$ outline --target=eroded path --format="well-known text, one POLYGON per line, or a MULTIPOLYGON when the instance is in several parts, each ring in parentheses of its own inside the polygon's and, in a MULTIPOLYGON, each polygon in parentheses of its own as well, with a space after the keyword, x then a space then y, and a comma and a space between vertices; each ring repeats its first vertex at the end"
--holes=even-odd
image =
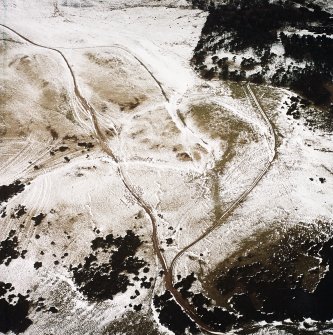
MULTIPOLYGON (((107 143, 106 137, 99 125, 95 109, 89 103, 81 93, 73 70, 66 57, 63 52, 55 48, 42 45, 34 42, 6 25, 0 24, 0 25, 13 33, 32 45, 55 52, 61 57, 69 71, 73 82, 74 95, 79 107, 85 112, 89 114, 96 136, 101 148, 114 162, 117 166, 117 171, 125 187, 133 197, 138 205, 144 210, 150 221, 152 226, 152 239, 154 251, 164 272, 164 281, 166 290, 170 291, 175 300, 202 331, 213 334, 219 334, 208 327, 200 318, 196 313, 194 308, 181 294, 174 286, 173 273, 175 264, 180 257, 193 246, 205 238, 218 227, 224 223, 227 219, 240 205, 262 179, 268 171, 276 155, 276 145, 274 129, 266 114, 262 108, 249 84, 245 88, 256 106, 256 108, 259 112, 261 117, 265 122, 270 134, 266 137, 267 147, 269 154, 265 166, 260 171, 255 179, 248 189, 243 192, 220 217, 215 224, 210 227, 200 236, 194 241, 181 250, 174 258, 169 267, 162 252, 160 246, 157 229, 157 214, 150 204, 147 203, 135 190, 134 186, 129 183, 125 172, 122 168, 119 160, 107 143)), ((159 87, 166 101, 170 101, 162 85, 144 63, 132 53, 133 57, 147 70, 159 87)), ((130 53, 127 49, 120 46, 115 46, 121 49, 130 53)))

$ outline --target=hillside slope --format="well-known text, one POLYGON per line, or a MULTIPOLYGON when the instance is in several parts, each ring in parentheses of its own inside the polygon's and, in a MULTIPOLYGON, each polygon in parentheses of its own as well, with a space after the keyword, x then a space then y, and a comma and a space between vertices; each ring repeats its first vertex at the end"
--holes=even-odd
MULTIPOLYGON (((255 0, 246 1, 240 0, 234 0, 221 4, 215 4, 211 3, 207 20, 202 30, 201 37, 196 47, 192 60, 194 67, 204 78, 209 79, 217 78, 237 81, 246 80, 256 83, 267 83, 279 86, 290 88, 312 102, 326 110, 332 109, 331 105, 333 101, 333 60, 331 56, 333 51, 333 20, 330 14, 318 6, 311 3, 301 5, 304 1, 291 1, 287 0, 283 2, 255 0)), ((332 118, 328 114, 325 118, 326 127, 332 128, 332 118)), ((207 4, 194 1, 194 5, 207 9, 207 4)), ((332 2, 326 2, 327 9, 332 2)))

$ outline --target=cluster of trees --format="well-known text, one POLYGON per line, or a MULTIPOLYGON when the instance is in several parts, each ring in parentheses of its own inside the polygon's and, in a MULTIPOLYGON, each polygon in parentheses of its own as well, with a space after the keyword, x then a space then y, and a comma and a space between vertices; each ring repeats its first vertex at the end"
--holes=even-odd
POLYGON ((285 77, 280 84, 289 86, 293 89, 299 92, 316 103, 321 104, 330 101, 330 93, 327 88, 327 84, 333 81, 333 39, 324 35, 315 36, 311 35, 298 35, 296 34, 288 35, 281 33, 280 38, 285 50, 285 55, 299 61, 303 61, 306 62, 306 67, 292 71, 291 75, 285 77), (283 82, 287 80, 287 84, 283 82))
POLYGON ((187 0, 192 3, 193 8, 204 10, 209 10, 210 8, 214 8, 215 6, 214 2, 211 0, 193 0, 191 1, 187 0))
POLYGON ((231 69, 230 64, 234 62, 227 57, 219 58, 213 55, 212 60, 214 65, 208 68, 206 64, 196 65, 195 67, 202 77, 208 80, 210 80, 214 78, 218 78, 224 80, 231 80, 236 81, 249 80, 252 82, 260 84, 264 82, 263 71, 248 75, 247 74, 246 70, 254 69, 252 68, 259 63, 254 62, 254 58, 243 58, 240 69, 231 69))
POLYGON ((290 83, 290 88, 297 92, 298 92, 315 103, 318 104, 326 104, 330 102, 330 93, 326 87, 327 81, 326 76, 316 72, 316 67, 308 66, 303 69, 298 70, 293 72, 290 83))
POLYGON ((315 22, 321 22, 321 25, 326 27, 333 23, 329 14, 319 9, 315 10, 305 7, 296 6, 294 2, 290 1, 278 1, 271 3, 267 0, 230 0, 228 4, 217 7, 211 6, 209 15, 202 31, 203 37, 210 36, 212 32, 224 33, 229 32, 233 33, 233 37, 229 42, 229 47, 231 51, 243 50, 249 47, 255 46, 260 49, 267 47, 276 41, 278 37, 278 30, 287 26, 292 26, 300 28, 305 28, 315 22))
POLYGON ((297 60, 303 60, 313 62, 319 66, 319 65, 323 66, 325 73, 329 69, 333 69, 333 39, 324 35, 305 35, 293 34, 287 35, 281 32, 280 37, 281 41, 284 47, 286 56, 292 57, 297 60))
POLYGON ((292 88, 318 104, 324 104, 330 101, 330 95, 326 85, 333 80, 333 39, 324 35, 323 32, 333 30, 333 19, 330 14, 321 10, 317 5, 307 5, 305 0, 278 0, 273 3, 268 0, 229 0, 226 5, 215 6, 211 1, 193 0, 199 6, 209 6, 209 14, 203 28, 201 37, 194 51, 192 63, 202 76, 209 79, 218 77, 222 79, 239 80, 245 79, 258 83, 262 83, 265 77, 274 84, 292 88), (267 71, 273 62, 276 55, 270 51, 274 43, 282 43, 285 50, 285 57, 289 57, 295 60, 296 65, 286 68, 280 67, 270 79, 267 75, 267 71), (230 60, 225 58, 219 59, 215 54, 222 50, 238 54, 249 48, 253 49, 259 62, 257 62, 252 58, 243 58, 240 69, 230 71, 230 60), (321 35, 313 35, 285 34, 280 31, 292 27, 298 29, 306 28, 311 31, 321 32, 321 35), (212 57, 213 66, 208 68, 205 64, 208 57, 212 57), (297 62, 307 62, 305 67, 297 66, 297 62), (257 72, 253 73, 257 65, 261 65, 257 72), (251 71, 251 75, 247 75, 247 71, 251 71))

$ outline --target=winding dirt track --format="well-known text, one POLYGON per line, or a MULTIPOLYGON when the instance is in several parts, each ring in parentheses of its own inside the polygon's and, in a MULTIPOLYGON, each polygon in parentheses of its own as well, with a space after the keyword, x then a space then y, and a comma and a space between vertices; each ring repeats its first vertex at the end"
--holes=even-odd
POLYGON ((241 194, 239 198, 234 201, 229 207, 220 217, 215 224, 211 226, 200 236, 180 251, 174 258, 171 263, 170 269, 172 273, 176 262, 184 253, 200 241, 206 237, 213 231, 224 223, 227 219, 238 207, 242 202, 253 190, 268 171, 273 161, 276 157, 276 137, 273 126, 269 120, 266 114, 260 104, 251 88, 250 84, 247 84, 244 88, 248 91, 261 115, 267 124, 272 141, 271 148, 268 143, 268 148, 272 153, 269 158, 261 172, 259 174, 249 187, 241 194))
POLYGON ((33 45, 41 48, 51 50, 58 53, 64 61, 66 65, 70 72, 73 81, 74 89, 75 96, 78 101, 80 106, 86 111, 88 112, 91 117, 93 124, 97 137, 102 149, 106 154, 112 158, 115 163, 117 163, 117 169, 120 176, 126 189, 130 192, 140 206, 144 209, 146 213, 149 217, 152 223, 153 229, 153 243, 155 252, 158 257, 164 271, 166 271, 167 267, 166 262, 159 248, 159 244, 157 236, 156 223, 156 219, 153 214, 153 209, 147 204, 144 201, 127 182, 119 164, 118 158, 114 154, 113 152, 107 144, 105 136, 101 130, 98 123, 95 110, 87 101, 82 95, 79 89, 74 72, 71 67, 67 59, 63 53, 59 50, 51 47, 49 47, 36 43, 17 32, 13 29, 3 24, 0 24, 3 27, 9 30, 24 40, 33 45))
MULTIPOLYGON (((65 63, 71 75, 73 81, 75 97, 81 108, 89 113, 99 143, 102 149, 117 165, 117 171, 125 187, 134 198, 139 206, 143 208, 150 220, 152 225, 152 238, 154 251, 159 261, 164 272, 164 276, 165 288, 170 291, 177 303, 185 310, 187 314, 197 325, 202 331, 212 334, 222 334, 211 329, 204 323, 196 313, 194 308, 180 293, 174 286, 173 277, 173 271, 176 261, 188 250, 225 222, 228 218, 256 186, 268 171, 276 155, 276 145, 274 129, 272 125, 257 99, 249 84, 246 88, 248 91, 261 115, 267 124, 271 137, 273 145, 270 149, 271 154, 265 166, 247 190, 244 191, 241 195, 221 216, 218 222, 206 230, 203 234, 190 244, 181 250, 173 259, 169 268, 163 254, 160 249, 157 228, 157 220, 153 208, 142 199, 136 192, 133 186, 128 182, 124 172, 118 159, 108 145, 105 135, 101 130, 98 122, 95 110, 82 95, 79 89, 74 72, 67 59, 61 51, 55 48, 49 47, 36 43, 22 35, 13 29, 5 25, 0 23, 0 25, 18 36, 25 41, 35 46, 45 49, 51 50, 59 54, 65 63)), ((125 48, 121 46, 115 45, 117 47, 131 54, 149 73, 160 88, 165 100, 169 101, 168 97, 162 85, 142 61, 125 48)))

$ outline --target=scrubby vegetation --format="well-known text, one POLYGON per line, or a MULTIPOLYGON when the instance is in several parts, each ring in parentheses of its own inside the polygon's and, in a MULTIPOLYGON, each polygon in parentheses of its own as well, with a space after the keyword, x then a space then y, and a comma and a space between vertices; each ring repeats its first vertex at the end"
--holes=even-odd
POLYGON ((19 180, 17 180, 11 184, 7 185, 1 185, 0 188, 0 205, 4 202, 6 202, 11 198, 17 194, 21 192, 25 189, 25 185, 19 180))
POLYGON ((237 312, 239 317, 237 322, 243 329, 245 325, 261 321, 270 322, 290 319, 296 324, 308 317, 321 323, 317 327, 325 327, 325 321, 332 319, 332 280, 333 242, 332 237, 327 238, 327 233, 330 229, 330 225, 319 221, 318 226, 306 231, 301 227, 277 233, 276 231, 265 232, 251 240, 245 241, 241 251, 238 251, 219 265, 214 274, 209 274, 212 282, 218 293, 214 298, 218 300, 218 304, 237 312))
POLYGON ((17 334, 23 333, 32 323, 28 316, 31 303, 27 298, 27 297, 20 294, 17 295, 12 293, 15 289, 11 283, 0 282, 0 333, 4 334, 9 332, 17 334))
MULTIPOLYGON (((145 261, 135 256, 136 252, 142 243, 139 238, 129 229, 124 237, 114 237, 111 233, 104 238, 100 237, 95 238, 91 244, 91 253, 85 258, 83 263, 76 266, 71 266, 75 283, 78 285, 80 291, 93 301, 99 301, 108 299, 112 299, 118 293, 126 291, 128 286, 134 285, 130 281, 130 274, 139 275, 139 270, 146 265, 145 261), (101 254, 107 254, 106 260, 99 260, 101 254)), ((151 283, 146 281, 146 275, 141 280, 141 287, 149 288, 151 283)))

